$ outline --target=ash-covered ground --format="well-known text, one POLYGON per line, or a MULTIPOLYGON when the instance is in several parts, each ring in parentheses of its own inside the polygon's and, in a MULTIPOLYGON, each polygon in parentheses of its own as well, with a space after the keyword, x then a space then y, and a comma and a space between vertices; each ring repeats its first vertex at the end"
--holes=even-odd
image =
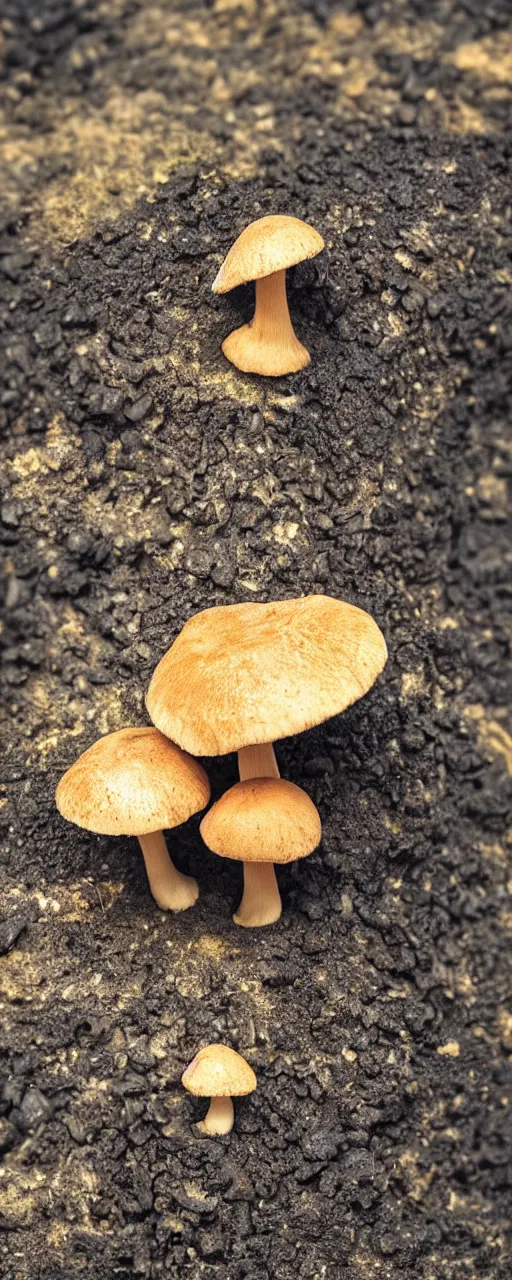
MULTIPOLYGON (((506 725, 510 566, 507 526, 507 392, 510 386, 510 8, 508 0, 216 1, 4 0, 1 21, 1 283, 4 659, 1 951, 2 1032, 0 1274, 6 1280, 126 1280, 134 1276, 238 1280, 508 1280, 511 1187, 507 1153, 512 1028, 507 897, 512 741, 506 725), (308 791, 321 810, 325 839, 313 857, 280 873, 284 918, 266 931, 243 931, 230 921, 241 892, 241 869, 202 847, 196 818, 168 839, 179 865, 200 880, 200 904, 178 918, 161 913, 150 896, 136 842, 92 837, 58 818, 52 797, 59 775, 99 734, 145 720, 144 695, 152 670, 188 616, 206 606, 321 591, 368 608, 387 636, 390 663, 370 695, 345 715, 276 748, 282 773, 308 791), (210 285, 231 242, 249 220, 276 211, 308 219, 325 236, 326 253, 290 273, 290 305, 298 334, 314 355, 309 370, 275 381, 239 374, 221 356, 220 341, 252 308, 252 288, 216 300, 210 285), (228 1139, 206 1140, 192 1127, 205 1111, 178 1083, 196 1048, 214 1038, 241 1049, 258 1074, 258 1092, 237 1104, 236 1129, 228 1139)), ((236 779, 236 760, 205 760, 216 796, 236 779)))

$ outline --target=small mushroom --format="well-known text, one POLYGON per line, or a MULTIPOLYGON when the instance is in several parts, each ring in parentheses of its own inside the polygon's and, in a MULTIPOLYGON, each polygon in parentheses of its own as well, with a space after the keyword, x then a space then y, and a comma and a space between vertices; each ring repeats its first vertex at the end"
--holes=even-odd
POLYGON ((207 805, 210 795, 209 780, 200 764, 152 727, 122 729, 101 738, 83 754, 62 777, 56 791, 57 808, 64 818, 87 830, 100 834, 137 836, 142 850, 151 891, 161 909, 180 911, 193 905, 199 896, 196 880, 180 873, 169 857, 162 830, 178 826, 207 805))
POLYGON ((240 778, 280 777, 272 745, 273 741, 305 730, 344 710, 368 691, 385 665, 387 653, 384 637, 372 617, 359 608, 322 594, 268 603, 246 603, 206 609, 189 620, 155 670, 147 696, 147 709, 157 727, 195 755, 215 756, 238 750, 240 778))
POLYGON ((295 336, 290 317, 286 293, 286 269, 319 253, 324 247, 323 237, 313 228, 296 217, 274 215, 257 219, 243 231, 231 248, 212 286, 213 293, 223 294, 248 281, 256 281, 256 306, 252 321, 231 333, 222 344, 223 353, 239 370, 271 376, 278 376, 299 371, 310 363, 310 354, 295 336))
POLYGON ((257 1081, 254 1071, 240 1054, 223 1044, 211 1044, 201 1049, 183 1073, 182 1084, 193 1095, 211 1098, 210 1107, 204 1120, 197 1125, 201 1131, 210 1135, 226 1135, 232 1130, 234 1121, 234 1111, 232 1097, 250 1094, 257 1088, 257 1081))
POLYGON ((206 845, 219 856, 244 860, 244 894, 233 921, 245 927, 258 927, 274 923, 280 918, 282 906, 273 863, 287 863, 309 855, 319 844, 321 837, 320 816, 310 797, 299 787, 288 781, 272 778, 255 778, 235 784, 216 802, 202 820, 200 830, 206 845))

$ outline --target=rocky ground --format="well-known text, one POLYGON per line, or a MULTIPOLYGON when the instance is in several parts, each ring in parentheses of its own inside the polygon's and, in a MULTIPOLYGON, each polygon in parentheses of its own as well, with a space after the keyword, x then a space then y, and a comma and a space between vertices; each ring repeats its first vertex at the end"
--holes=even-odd
MULTIPOLYGON (((127 1280, 131 1276, 227 1280, 503 1280, 510 1276, 507 1146, 512 1028, 506 887, 512 745, 506 724, 510 573, 507 509, 511 246, 508 112, 512 54, 509 0, 242 0, 161 0, 4 0, 2 11, 0 306, 2 365, 4 665, 1 950, 2 1033, 0 1275, 7 1280, 127 1280), (241 888, 240 866, 217 859, 200 844, 197 818, 170 839, 179 864, 199 877, 201 902, 181 917, 163 915, 150 897, 135 842, 91 837, 59 819, 52 797, 60 773, 101 733, 145 720, 144 695, 154 665, 192 612, 213 604, 291 596, 323 590, 370 610, 387 636, 390 663, 371 694, 342 717, 277 748, 282 773, 308 790, 322 812, 324 843, 309 860, 281 872, 284 918, 265 932, 245 932, 230 922, 241 888), (254 217, 284 210, 311 221, 326 237, 326 253, 290 273, 290 302, 298 333, 314 354, 309 370, 274 382, 240 374, 223 360, 219 342, 251 307, 251 288, 214 299, 210 284, 234 236, 254 217), (205 1110, 180 1088, 181 1071, 200 1045, 216 1038, 240 1049, 258 1072, 258 1092, 237 1105, 236 1129, 228 1139, 205 1140, 193 1126, 205 1110)), ((236 779, 236 761, 206 760, 215 796, 236 779)))

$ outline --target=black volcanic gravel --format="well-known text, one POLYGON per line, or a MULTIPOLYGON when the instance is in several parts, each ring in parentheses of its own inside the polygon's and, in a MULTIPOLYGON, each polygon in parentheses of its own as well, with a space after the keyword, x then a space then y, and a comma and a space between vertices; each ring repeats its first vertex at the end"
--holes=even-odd
MULTIPOLYGON (((510 8, 508 1, 266 0, 261 5, 131 0, 3 0, 0 103, 7 119, 0 239, 3 663, 0 949, 1 1046, 0 1115, 0 1275, 3 1280, 158 1280, 510 1280, 510 914, 507 910, 512 754, 509 729, 510 545, 508 515, 510 370, 510 8), (230 921, 241 892, 241 866, 216 858, 201 845, 197 817, 168 840, 179 865, 199 878, 198 907, 175 918, 160 912, 150 896, 135 841, 99 839, 62 822, 52 798, 59 775, 100 733, 146 721, 143 696, 155 664, 191 613, 211 605, 328 592, 370 610, 386 635, 390 661, 373 691, 344 715, 276 748, 282 774, 308 790, 321 812, 325 838, 313 857, 279 872, 285 912, 272 929, 245 932, 230 921), (234 237, 252 218, 284 210, 306 219, 325 235, 326 253, 288 273, 291 315, 313 358, 303 374, 273 381, 238 374, 220 355, 221 339, 252 310, 252 287, 215 299, 210 284, 234 237), (258 1075, 258 1091, 237 1103, 235 1129, 227 1139, 206 1140, 193 1125, 205 1109, 180 1088, 181 1072, 201 1044, 221 1039, 246 1055, 258 1075), (179 124, 181 152, 167 152, 179 124)), ((236 760, 205 760, 215 797, 236 780, 236 760)))

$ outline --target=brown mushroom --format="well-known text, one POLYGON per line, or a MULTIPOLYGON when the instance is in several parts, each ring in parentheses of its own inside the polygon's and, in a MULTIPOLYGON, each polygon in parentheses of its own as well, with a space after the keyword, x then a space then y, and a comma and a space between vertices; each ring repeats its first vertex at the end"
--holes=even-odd
POLYGON ((138 837, 144 858, 151 891, 161 909, 180 911, 193 905, 199 896, 196 880, 179 872, 169 857, 162 830, 178 826, 207 805, 210 795, 209 783, 203 767, 156 729, 151 727, 123 729, 101 738, 83 754, 62 777, 56 791, 57 808, 64 818, 87 830, 103 835, 133 835, 138 837))
POLYGON ((282 906, 273 863, 287 863, 309 855, 319 844, 321 837, 321 823, 317 809, 307 794, 293 783, 275 778, 253 778, 236 784, 217 801, 203 818, 200 829, 204 841, 212 851, 223 857, 242 859, 244 864, 244 891, 241 903, 234 917, 235 923, 248 927, 257 927, 274 923, 281 915, 282 906))
POLYGON ((260 218, 245 228, 230 250, 212 286, 213 292, 223 294, 248 281, 256 281, 256 306, 252 321, 231 333, 222 344, 222 350, 229 361, 242 371, 277 376, 299 371, 310 363, 310 354, 296 337, 291 322, 286 293, 286 268, 316 255, 324 248, 324 240, 315 229, 295 217, 274 215, 260 218))
POLYGON ((191 617, 155 670, 147 696, 147 707, 154 724, 195 755, 219 755, 238 750, 240 778, 244 780, 255 776, 280 777, 272 745, 274 740, 303 731, 344 710, 368 691, 387 662, 387 650, 383 635, 372 618, 360 609, 322 594, 270 603, 248 603, 211 608, 191 617))
POLYGON ((210 1106, 206 1116, 197 1126, 200 1130, 210 1135, 226 1135, 232 1130, 234 1121, 234 1111, 232 1097, 250 1094, 258 1087, 255 1073, 242 1056, 224 1044, 211 1044, 201 1049, 183 1073, 182 1084, 193 1095, 211 1098, 210 1106))

